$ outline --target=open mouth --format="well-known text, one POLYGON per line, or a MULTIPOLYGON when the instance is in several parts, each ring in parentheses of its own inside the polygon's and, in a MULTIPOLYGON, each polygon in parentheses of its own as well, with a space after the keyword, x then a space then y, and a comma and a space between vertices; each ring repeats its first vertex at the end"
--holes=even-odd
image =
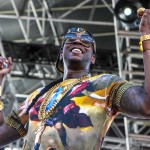
POLYGON ((83 52, 81 49, 77 48, 73 48, 73 50, 72 48, 70 52, 84 53, 83 52))

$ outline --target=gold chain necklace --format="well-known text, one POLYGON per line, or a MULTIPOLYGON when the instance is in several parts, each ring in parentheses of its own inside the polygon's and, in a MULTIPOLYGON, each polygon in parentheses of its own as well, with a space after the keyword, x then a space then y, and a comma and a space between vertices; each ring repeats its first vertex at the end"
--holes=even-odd
POLYGON ((48 111, 46 111, 46 107, 49 102, 50 98, 50 97, 56 89, 58 89, 59 86, 61 86, 61 83, 59 83, 54 86, 49 90, 45 96, 43 101, 40 107, 38 115, 39 119, 43 121, 45 120, 52 115, 53 115, 54 110, 56 106, 61 100, 70 89, 75 85, 83 80, 85 80, 89 78, 88 76, 84 76, 84 77, 79 78, 74 81, 74 82, 67 85, 63 87, 61 94, 59 94, 56 100, 48 111))

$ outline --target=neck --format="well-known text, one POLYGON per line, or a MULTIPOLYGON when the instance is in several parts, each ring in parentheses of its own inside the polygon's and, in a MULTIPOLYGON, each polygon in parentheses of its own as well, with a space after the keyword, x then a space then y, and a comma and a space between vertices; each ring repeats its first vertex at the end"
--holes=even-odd
POLYGON ((86 76, 90 75, 89 74, 88 71, 84 70, 75 71, 69 70, 70 71, 65 72, 67 71, 64 72, 63 80, 76 78, 80 78, 86 76))

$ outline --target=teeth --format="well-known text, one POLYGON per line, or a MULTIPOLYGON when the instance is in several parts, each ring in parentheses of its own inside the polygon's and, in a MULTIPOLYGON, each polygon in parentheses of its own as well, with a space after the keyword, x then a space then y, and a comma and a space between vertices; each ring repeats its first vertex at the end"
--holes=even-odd
POLYGON ((72 51, 77 51, 82 53, 83 52, 79 49, 75 48, 76 49, 72 49, 72 51))

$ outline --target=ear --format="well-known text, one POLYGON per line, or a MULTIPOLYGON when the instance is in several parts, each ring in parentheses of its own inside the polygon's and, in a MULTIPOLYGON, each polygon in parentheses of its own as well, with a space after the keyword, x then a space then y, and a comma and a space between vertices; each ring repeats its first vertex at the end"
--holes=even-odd
POLYGON ((96 56, 94 53, 91 58, 91 63, 94 64, 95 64, 96 56))

